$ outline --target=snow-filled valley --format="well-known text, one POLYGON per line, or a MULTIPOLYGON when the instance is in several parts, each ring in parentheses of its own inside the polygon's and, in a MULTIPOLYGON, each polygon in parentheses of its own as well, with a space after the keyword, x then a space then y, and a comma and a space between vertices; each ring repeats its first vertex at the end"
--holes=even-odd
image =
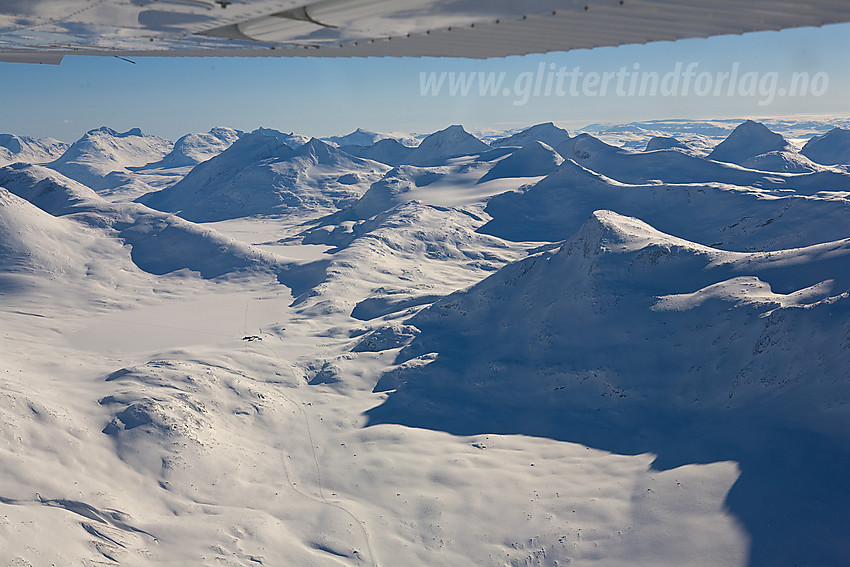
POLYGON ((98 127, 72 144, 0 134, 0 565, 469 566, 836 566, 850 563, 850 179, 850 133, 844 120, 633 123, 568 132, 550 123, 481 138, 456 125, 423 137, 367 132, 320 139, 262 128, 250 133, 222 127, 172 140, 98 127))

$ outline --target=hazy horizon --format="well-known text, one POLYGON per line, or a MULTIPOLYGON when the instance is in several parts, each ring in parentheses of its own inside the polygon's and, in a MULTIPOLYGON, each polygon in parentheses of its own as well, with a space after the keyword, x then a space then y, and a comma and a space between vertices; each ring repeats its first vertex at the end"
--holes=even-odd
POLYGON ((472 131, 483 127, 510 129, 547 121, 573 129, 600 122, 622 123, 655 119, 706 119, 774 117, 808 115, 838 115, 845 112, 845 102, 850 96, 850 80, 841 54, 850 52, 850 23, 829 26, 665 42, 483 60, 433 58, 303 59, 226 58, 137 58, 132 64, 118 58, 69 56, 59 66, 0 63, 0 101, 8 111, 0 122, 0 131, 72 142, 88 130, 105 125, 122 132, 138 126, 145 132, 170 139, 222 125, 249 131, 261 126, 315 136, 343 135, 359 127, 376 131, 429 133, 459 122, 472 131), (430 76, 446 79, 438 93, 423 87, 430 76), (580 74, 574 85, 557 85, 559 75, 580 74), (681 82, 653 86, 678 69, 681 82), (804 74, 806 90, 791 83, 804 74), (580 80, 595 74, 601 77, 584 83, 580 80), (498 90, 490 82, 503 77, 498 90))

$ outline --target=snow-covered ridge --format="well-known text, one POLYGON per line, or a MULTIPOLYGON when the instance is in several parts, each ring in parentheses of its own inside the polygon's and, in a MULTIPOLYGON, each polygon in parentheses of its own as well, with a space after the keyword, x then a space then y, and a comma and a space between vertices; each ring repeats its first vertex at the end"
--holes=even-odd
MULTIPOLYGON (((141 205, 126 203, 111 203, 101 198, 88 188, 42 166, 18 164, 0 169, 0 185, 19 197, 28 200, 27 204, 40 213, 36 217, 40 219, 55 219, 64 226, 78 224, 100 233, 100 239, 107 243, 114 237, 129 245, 129 249, 120 249, 116 253, 123 261, 130 260, 142 271, 159 275, 185 269, 197 272, 202 278, 213 278, 232 273, 257 271, 273 274, 285 268, 285 261, 205 227, 199 226, 174 216, 158 212, 141 205)), ((34 237, 30 245, 39 250, 54 250, 53 244, 34 237)))
POLYGON ((564 162, 564 158, 549 145, 543 142, 535 140, 513 152, 503 159, 498 161, 481 179, 481 183, 493 179, 519 177, 531 177, 548 175, 564 162))
POLYGON ((556 126, 551 122, 538 124, 510 136, 500 138, 490 142, 490 146, 495 148, 507 146, 523 146, 533 142, 541 142, 551 147, 556 147, 570 138, 569 133, 565 130, 556 126))
POLYGON ((782 136, 771 131, 763 124, 748 120, 739 126, 722 142, 715 147, 707 158, 741 165, 748 159, 771 152, 781 152, 789 149, 789 144, 782 136))
MULTIPOLYGON (((567 159, 558 169, 536 184, 489 199, 486 210, 493 218, 483 229, 486 233, 516 240, 559 240, 569 237, 594 210, 606 208, 643 219, 664 230, 712 246, 735 250, 764 250, 819 243, 844 237, 846 232, 844 220, 850 209, 847 200, 810 197, 808 187, 847 187, 848 177, 839 175, 824 177, 814 174, 770 182, 766 176, 743 170, 734 172, 768 188, 722 183, 670 183, 630 184, 620 183, 567 159), (787 190, 797 185, 802 191, 787 190)), ((691 157, 674 150, 658 150, 651 157, 662 163, 667 154, 673 163, 691 157)))
POLYGON ((438 165, 451 158, 476 154, 489 150, 490 146, 476 138, 459 125, 452 125, 445 129, 434 133, 424 138, 408 157, 408 163, 421 166, 438 165))
POLYGON ((850 164, 850 129, 835 128, 824 134, 811 138, 802 149, 801 153, 811 160, 824 165, 846 165, 850 164))
POLYGON ((156 167, 167 168, 194 166, 215 156, 227 149, 230 145, 241 137, 243 133, 232 128, 216 127, 205 133, 194 133, 183 136, 176 141, 171 151, 161 161, 145 164, 150 168, 156 167))
POLYGON ((315 138, 295 149, 276 138, 260 134, 251 134, 242 137, 223 152, 193 169, 183 180, 164 190, 144 196, 139 201, 160 210, 177 213, 190 220, 209 221, 259 214, 276 214, 292 211, 331 211, 340 204, 357 198, 366 190, 364 186, 380 177, 389 167, 379 163, 352 156, 337 148, 315 138))
POLYGON ((739 463, 743 473, 727 505, 765 545, 752 553, 760 560, 810 557, 837 558, 826 538, 816 545, 798 530, 800 520, 818 522, 831 490, 815 483, 800 487, 801 479, 833 478, 844 464, 811 463, 814 455, 826 449, 847 463, 841 448, 846 436, 829 433, 845 428, 850 418, 846 313, 850 296, 848 240, 780 253, 780 264, 771 264, 773 254, 724 252, 664 234, 638 220, 599 210, 556 252, 545 252, 510 265, 471 288, 449 296, 404 322, 420 331, 375 388, 390 393, 385 403, 370 411, 370 423, 432 428, 463 435, 493 432, 542 436, 632 454, 648 451, 656 455, 655 470, 677 470, 685 463, 731 460, 739 463), (783 537, 763 528, 766 517, 752 510, 767 510, 777 503, 795 513, 771 524, 783 537), (807 497, 787 493, 798 486, 807 497))
POLYGON ((0 134, 0 166, 15 162, 36 163, 44 163, 57 158, 68 148, 68 144, 51 138, 37 139, 9 134, 0 134))
MULTIPOLYGON (((154 136, 144 135, 139 127, 120 133, 105 126, 88 132, 81 138, 75 142, 58 158, 46 165, 65 176, 80 182, 97 191, 108 193, 124 185, 133 184, 134 180, 131 175, 131 168, 138 167, 160 160, 172 150, 173 142, 154 136)), ((145 184, 141 183, 142 192, 149 189, 145 184)))
POLYGON ((263 128, 248 134, 222 127, 162 144, 139 131, 94 130, 78 141, 74 162, 93 176, 87 183, 42 164, 0 165, 0 424, 0 565, 271 565, 284 559, 296 565, 603 565, 610 566, 842 565, 847 557, 850 388, 850 173, 840 157, 842 131, 819 137, 840 121, 644 122, 569 133, 548 122, 503 135, 493 129, 453 126, 423 137, 417 148, 400 136, 362 130, 328 141, 263 128))

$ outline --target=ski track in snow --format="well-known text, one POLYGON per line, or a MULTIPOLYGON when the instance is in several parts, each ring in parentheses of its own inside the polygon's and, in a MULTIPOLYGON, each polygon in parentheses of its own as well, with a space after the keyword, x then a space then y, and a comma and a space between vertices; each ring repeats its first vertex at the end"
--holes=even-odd
MULTIPOLYGON (((316 482, 319 494, 318 500, 308 494, 301 491, 291 479, 285 456, 281 455, 281 461, 286 477, 288 486, 301 496, 308 499, 340 510, 351 517, 359 526, 363 533, 368 548, 370 564, 374 567, 380 566, 372 546, 372 540, 364 522, 352 512, 337 502, 328 501, 324 494, 321 467, 316 451, 316 445, 311 431, 309 415, 304 406, 284 394, 280 394, 285 400, 298 410, 303 419, 311 449, 312 456, 316 472, 316 482)), ((275 358, 288 367, 292 375, 293 380, 299 380, 299 377, 291 366, 276 353, 272 347, 261 345, 273 354, 275 358)), ((247 303, 246 305, 246 335, 247 331, 247 303)))

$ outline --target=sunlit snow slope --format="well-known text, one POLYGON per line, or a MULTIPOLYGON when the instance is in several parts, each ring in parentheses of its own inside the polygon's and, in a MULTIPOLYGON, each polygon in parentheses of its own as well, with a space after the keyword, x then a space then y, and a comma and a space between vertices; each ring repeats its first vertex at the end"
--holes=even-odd
POLYGON ((224 127, 172 141, 100 127, 73 144, 0 135, 0 565, 467 566, 838 566, 850 558, 850 438, 850 172, 840 119, 822 123, 677 121, 591 126, 576 136, 548 123, 479 139, 457 124, 421 138, 364 131, 323 140, 262 128, 248 134, 224 127))

